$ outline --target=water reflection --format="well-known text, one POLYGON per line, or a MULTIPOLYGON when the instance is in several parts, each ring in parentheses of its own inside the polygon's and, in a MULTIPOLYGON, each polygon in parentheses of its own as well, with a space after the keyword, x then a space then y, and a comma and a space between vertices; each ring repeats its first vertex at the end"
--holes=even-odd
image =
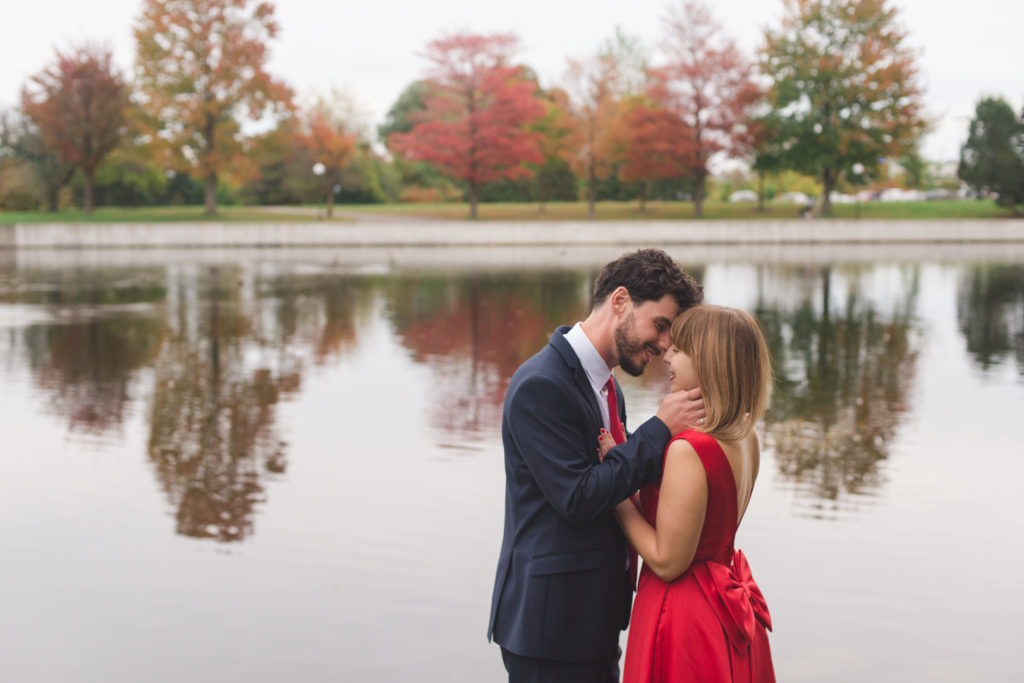
POLYGON ((48 324, 31 324, 25 327, 22 339, 27 355, 27 362, 35 382, 45 395, 47 404, 53 412, 66 418, 71 432, 99 435, 122 424, 128 404, 135 398, 133 389, 138 371, 151 363, 160 349, 163 323, 152 316, 151 305, 164 299, 165 292, 152 270, 129 273, 102 273, 74 269, 63 272, 37 272, 17 279, 5 278, 0 290, 2 303, 39 306, 47 312, 48 324))
POLYGON ((1008 358, 1014 357, 1019 377, 1024 378, 1024 266, 974 266, 966 271, 961 279, 958 293, 957 314, 960 329, 966 339, 967 349, 979 366, 985 370, 1004 364, 1008 358))
POLYGON ((848 495, 871 493, 884 482, 880 464, 888 458, 890 445, 908 405, 916 368, 919 334, 912 314, 918 294, 918 268, 905 269, 902 281, 886 284, 888 298, 885 310, 869 295, 867 270, 822 268, 788 272, 789 291, 803 293, 788 300, 769 300, 763 290, 755 311, 765 330, 774 361, 777 380, 766 422, 766 436, 784 478, 793 482, 798 493, 811 501, 812 515, 827 515, 852 503, 848 495))
MULTIPOLYGON (((543 345, 556 325, 585 317, 596 268, 535 271, 362 275, 319 267, 174 265, 137 272, 82 271, 21 274, 0 291, 3 302, 44 306, 51 322, 23 326, 20 332, 36 384, 73 429, 99 433, 119 426, 133 400, 146 406, 148 437, 145 450, 174 512, 178 534, 226 542, 241 541, 253 534, 257 508, 268 500, 268 483, 285 475, 289 466, 287 426, 279 424, 279 404, 302 391, 304 378, 357 352, 363 332, 385 322, 413 362, 429 369, 429 378, 409 388, 424 393, 434 443, 472 451, 497 436, 504 390, 516 367, 543 345)), ((766 445, 773 449, 781 480, 791 484, 803 508, 818 517, 855 506, 885 484, 885 463, 913 391, 922 336, 915 312, 919 304, 920 264, 884 266, 743 266, 749 292, 750 308, 764 326, 779 378, 765 424, 766 445)), ((1024 269, 1017 266, 968 269, 960 282, 958 316, 970 353, 986 368, 1013 354, 1024 375, 1024 269)), ((636 384, 655 404, 664 388, 664 376, 657 367, 636 384)), ((703 280, 704 267, 690 270, 703 280)))
POLYGON ((265 501, 264 477, 283 473, 287 466, 285 443, 277 431, 275 406, 283 395, 298 390, 301 376, 296 360, 282 348, 269 359, 257 354, 255 362, 248 362, 247 353, 257 336, 254 315, 259 309, 246 310, 234 270, 209 269, 197 287, 207 294, 201 298, 192 297, 184 280, 178 284, 179 293, 169 305, 167 343, 156 361, 147 453, 156 467, 157 478, 175 508, 176 532, 187 536, 237 542, 252 533, 254 506, 265 501))
POLYGON ((137 371, 152 362, 160 350, 162 323, 152 318, 139 315, 119 315, 81 320, 73 315, 72 319, 57 325, 32 325, 25 330, 24 341, 28 351, 29 364, 36 382, 49 396, 49 406, 55 413, 67 417, 70 431, 100 434, 122 423, 128 403, 134 398, 132 389, 137 371))
POLYGON ((549 272, 528 275, 474 274, 452 277, 401 278, 389 283, 387 297, 395 327, 403 345, 413 352, 415 360, 431 367, 431 423, 442 434, 490 438, 497 429, 507 383, 518 366, 540 348, 557 325, 583 318, 589 303, 590 274, 575 272, 549 272))

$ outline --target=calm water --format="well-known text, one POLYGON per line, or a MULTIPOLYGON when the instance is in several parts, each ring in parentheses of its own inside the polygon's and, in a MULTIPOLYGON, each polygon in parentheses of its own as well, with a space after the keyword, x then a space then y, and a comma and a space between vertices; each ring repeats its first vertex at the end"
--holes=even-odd
MULTIPOLYGON (((543 345, 555 325, 584 318, 598 267, 624 249, 524 250, 154 253, 25 253, 0 255, 0 409, 4 433, 0 483, 0 681, 501 681, 504 671, 485 631, 504 503, 499 423, 504 387, 517 365, 543 345)), ((910 258, 898 250, 863 250, 853 257, 779 257, 778 250, 673 251, 706 286, 707 300, 755 312, 768 334, 779 378, 763 431, 766 448, 761 477, 738 539, 769 602, 776 630, 771 639, 779 681, 1021 681, 1019 616, 1024 606, 1021 486, 1024 450, 1018 426, 1024 413, 1024 257, 997 249, 983 260, 910 258)), ((621 375, 633 425, 653 413, 668 384, 659 366, 638 381, 621 375)))

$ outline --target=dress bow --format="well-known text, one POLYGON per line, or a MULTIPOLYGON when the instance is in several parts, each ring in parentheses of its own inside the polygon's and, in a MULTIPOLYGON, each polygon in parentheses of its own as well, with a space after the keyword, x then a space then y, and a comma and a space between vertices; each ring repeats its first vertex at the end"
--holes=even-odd
POLYGON ((758 621, 770 631, 772 627, 766 602, 759 588, 752 578, 749 566, 742 551, 736 550, 733 555, 731 565, 710 561, 694 566, 693 573, 698 584, 717 615, 734 649, 740 652, 745 652, 754 636, 758 621))

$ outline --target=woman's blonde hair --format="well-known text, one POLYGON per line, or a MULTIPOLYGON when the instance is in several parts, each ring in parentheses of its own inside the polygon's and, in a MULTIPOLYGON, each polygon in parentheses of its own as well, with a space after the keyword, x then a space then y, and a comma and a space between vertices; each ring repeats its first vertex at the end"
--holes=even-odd
POLYGON ((705 304, 701 304, 688 309, 675 319, 671 329, 671 339, 676 348, 690 357, 704 401, 706 414, 705 423, 697 429, 723 441, 735 441, 747 436, 767 408, 772 384, 771 360, 764 337, 756 321, 743 310, 705 304))

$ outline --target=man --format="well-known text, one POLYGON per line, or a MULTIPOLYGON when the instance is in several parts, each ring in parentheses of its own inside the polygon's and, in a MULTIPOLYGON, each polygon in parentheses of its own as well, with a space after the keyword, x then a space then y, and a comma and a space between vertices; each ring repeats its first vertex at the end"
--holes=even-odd
POLYGON ((683 310, 703 300, 702 288, 661 250, 649 249, 626 254, 604 267, 595 284, 593 310, 582 323, 557 329, 546 347, 524 363, 514 375, 506 392, 502 425, 506 475, 506 498, 504 531, 492 601, 488 637, 499 643, 510 681, 566 683, 618 681, 619 632, 627 626, 633 588, 625 539, 610 513, 613 507, 643 486, 658 480, 664 451, 672 435, 697 424, 705 416, 699 390, 667 395, 654 417, 639 427, 626 442, 612 449, 601 463, 598 456, 599 429, 614 431, 625 424, 624 401, 611 373, 615 366, 636 377, 670 345, 669 331, 673 319, 683 310), (607 396, 612 392, 612 411, 607 396))

